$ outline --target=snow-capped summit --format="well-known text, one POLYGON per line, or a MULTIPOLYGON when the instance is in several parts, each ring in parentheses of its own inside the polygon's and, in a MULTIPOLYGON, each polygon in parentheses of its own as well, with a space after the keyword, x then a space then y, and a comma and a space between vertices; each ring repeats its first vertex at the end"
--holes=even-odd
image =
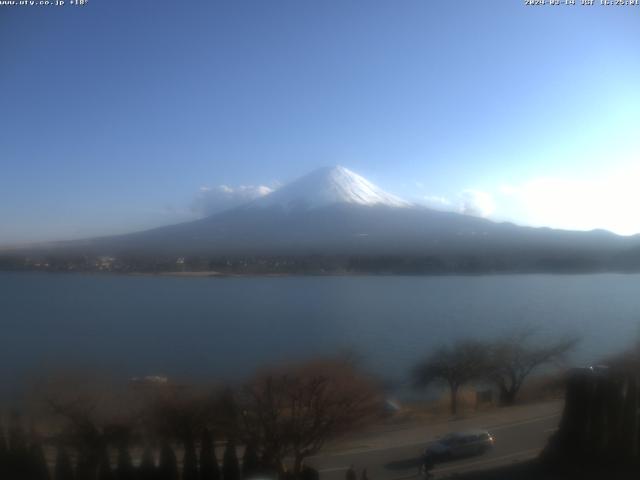
POLYGON ((361 176, 341 166, 321 168, 310 173, 253 202, 252 205, 261 207, 280 206, 288 210, 311 209, 341 203, 364 205, 370 206, 381 205, 392 207, 410 207, 410 203, 381 189, 361 176))

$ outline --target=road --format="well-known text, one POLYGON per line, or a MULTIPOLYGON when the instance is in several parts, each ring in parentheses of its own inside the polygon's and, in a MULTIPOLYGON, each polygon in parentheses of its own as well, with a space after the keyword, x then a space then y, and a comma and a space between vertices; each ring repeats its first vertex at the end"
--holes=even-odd
POLYGON ((458 422, 449 422, 445 424, 382 433, 377 439, 360 439, 360 445, 353 444, 342 451, 338 450, 314 457, 308 463, 320 470, 322 480, 344 480, 346 470, 352 464, 360 474, 362 468, 367 468, 368 476, 371 480, 410 479, 417 477, 421 453, 428 442, 449 431, 463 431, 467 429, 480 428, 487 429, 495 437, 495 446, 493 450, 483 455, 440 464, 432 471, 437 479, 446 478, 455 474, 495 467, 533 458, 542 450, 552 432, 556 429, 560 417, 561 403, 556 402, 539 406, 521 409, 515 414, 506 414, 503 419, 496 415, 482 416, 458 422), (422 435, 423 440, 417 442, 417 435, 422 435))

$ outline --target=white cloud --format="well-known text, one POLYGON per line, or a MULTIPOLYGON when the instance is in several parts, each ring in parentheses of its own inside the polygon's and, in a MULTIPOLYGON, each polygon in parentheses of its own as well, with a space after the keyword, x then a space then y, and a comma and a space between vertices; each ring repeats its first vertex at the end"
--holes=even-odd
POLYGON ((193 211, 201 215, 208 215, 226 210, 240 205, 273 192, 273 188, 263 185, 242 185, 235 187, 224 185, 219 185, 214 187, 202 186, 195 199, 192 207, 193 211))
POLYGON ((640 167, 632 165, 599 177, 581 178, 541 177, 507 188, 502 188, 498 197, 498 208, 496 213, 500 216, 523 224, 578 230, 605 229, 621 234, 632 234, 640 232, 640 215, 637 210, 640 203, 640 167))
POLYGON ((571 176, 549 176, 533 178, 523 182, 510 182, 501 184, 490 190, 466 189, 459 194, 448 197, 428 196, 422 197, 422 203, 427 207, 494 219, 500 221, 509 220, 521 225, 544 226, 561 229, 578 230, 604 229, 623 235, 640 234, 640 161, 629 161, 620 166, 589 175, 577 171, 571 176))
POLYGON ((452 202, 446 198, 441 196, 431 196, 427 195, 422 198, 422 203, 426 206, 438 210, 446 210, 444 211, 452 210, 453 208, 452 202))
POLYGON ((468 189, 463 191, 451 199, 443 196, 426 195, 422 197, 420 203, 429 208, 436 210, 455 212, 473 216, 484 217, 490 216, 495 211, 495 203, 492 195, 486 192, 472 189, 468 189))
POLYGON ((477 190, 465 190, 460 194, 459 208, 459 212, 468 215, 476 216, 485 218, 491 215, 495 209, 495 203, 491 194, 477 190))

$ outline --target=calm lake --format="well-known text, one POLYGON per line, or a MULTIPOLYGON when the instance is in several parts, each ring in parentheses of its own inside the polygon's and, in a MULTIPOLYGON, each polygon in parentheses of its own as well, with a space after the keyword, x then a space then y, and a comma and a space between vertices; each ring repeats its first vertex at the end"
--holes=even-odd
POLYGON ((0 381, 3 388, 20 383, 27 376, 72 365, 84 368, 107 369, 125 377, 158 374, 237 379, 274 362, 351 349, 360 354, 366 367, 388 379, 404 380, 413 364, 435 347, 461 337, 492 337, 526 324, 536 326, 541 337, 578 333, 583 341, 571 360, 576 364, 597 362, 602 355, 631 345, 637 340, 640 322, 640 275, 515 275, 460 277, 311 277, 193 278, 68 274, 0 273, 0 381))

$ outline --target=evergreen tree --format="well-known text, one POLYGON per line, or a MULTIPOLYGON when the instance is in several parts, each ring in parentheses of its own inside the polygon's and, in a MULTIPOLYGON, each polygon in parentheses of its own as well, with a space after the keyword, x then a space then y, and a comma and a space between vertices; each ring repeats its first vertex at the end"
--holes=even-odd
POLYGON ((0 478, 6 478, 7 474, 8 448, 6 441, 2 424, 0 424, 0 478))
POLYGON ((29 475, 30 457, 28 449, 26 435, 22 426, 21 418, 19 414, 13 413, 10 420, 8 435, 9 440, 8 449, 6 460, 6 470, 9 478, 27 478, 29 475))
POLYGON ((108 450, 105 448, 101 456, 100 463, 98 470, 98 477, 97 475, 98 480, 115 480, 115 478, 111 468, 111 463, 109 455, 108 450))
POLYGON ((161 448, 158 480, 178 480, 179 478, 176 455, 168 442, 164 442, 161 448))
POLYGON ((54 480, 74 480, 74 474, 72 464, 69 456, 67 452, 63 447, 59 447, 57 451, 57 455, 56 460, 54 471, 54 480))
POLYGON ((198 465, 198 461, 194 442, 192 438, 187 438, 185 445, 184 455, 183 462, 183 469, 182 480, 199 480, 198 465))
POLYGON ((264 475, 273 476, 278 476, 279 469, 272 455, 267 450, 263 450, 259 463, 260 467, 260 473, 264 475))
POLYGON ((215 452, 214 442, 209 430, 205 428, 202 434, 200 457, 200 480, 220 480, 220 470, 215 452))
POLYGON ((223 480, 240 480, 240 470, 239 463, 234 442, 228 440, 225 449, 223 460, 223 480))
POLYGON ((77 480, 96 480, 99 461, 99 456, 96 456, 95 452, 87 446, 79 449, 76 470, 76 476, 77 480))
POLYGON ((134 470, 132 459, 128 449, 126 443, 122 443, 118 450, 118 455, 116 472, 115 476, 117 480, 135 480, 135 468, 134 470))
POLYGON ((29 449, 29 459, 28 463, 29 475, 29 479, 34 480, 50 480, 50 476, 45 456, 41 443, 34 438, 34 439, 29 449))
POLYGON ((158 470, 156 466, 152 450, 147 446, 144 451, 142 457, 137 476, 138 480, 155 480, 158 476, 158 470))
POLYGON ((13 413, 11 416, 9 428, 9 450, 14 452, 18 451, 24 453, 27 449, 27 439, 22 423, 21 416, 17 413, 13 413))
POLYGON ((254 442, 249 442, 246 447, 243 457, 242 466, 242 475, 244 479, 250 478, 256 475, 259 471, 260 465, 260 461, 258 455, 257 449, 254 442))

